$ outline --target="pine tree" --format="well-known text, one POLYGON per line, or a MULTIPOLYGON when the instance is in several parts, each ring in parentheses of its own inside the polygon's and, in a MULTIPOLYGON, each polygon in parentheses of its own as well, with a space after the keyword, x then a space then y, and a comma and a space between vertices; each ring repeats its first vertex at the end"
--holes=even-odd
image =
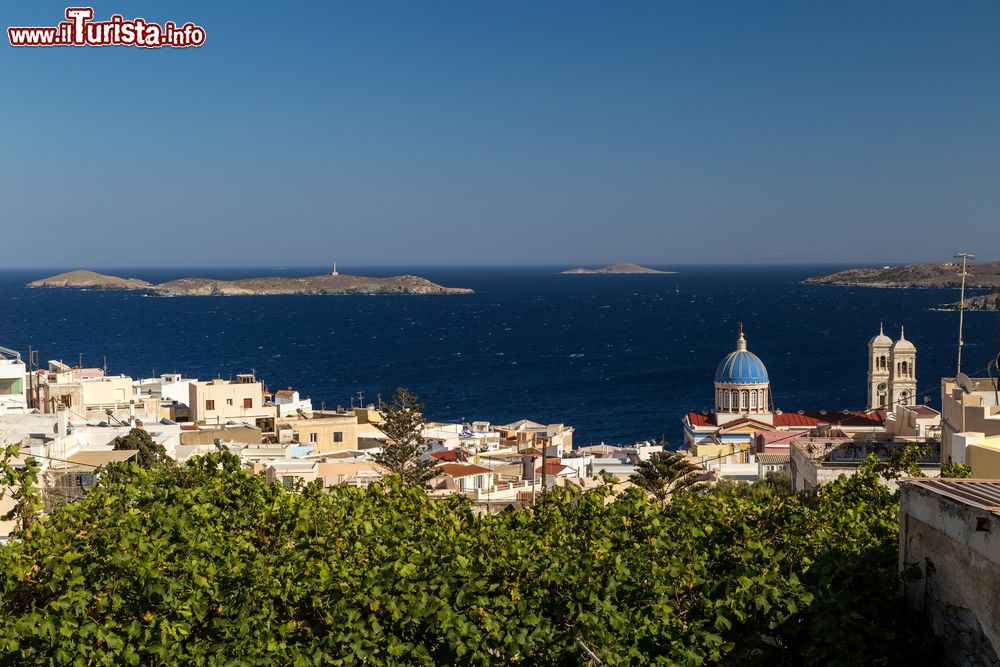
POLYGON ((687 460, 683 455, 670 451, 654 452, 648 460, 640 463, 631 479, 633 483, 651 494, 663 505, 673 493, 692 486, 697 483, 704 472, 700 467, 687 460))
POLYGON ((423 488, 429 480, 435 476, 434 459, 421 459, 425 447, 422 434, 423 426, 423 405, 419 403, 417 397, 402 387, 398 389, 386 408, 382 408, 383 422, 377 426, 386 436, 386 442, 381 453, 374 456, 376 463, 388 470, 391 474, 398 475, 405 485, 423 488))

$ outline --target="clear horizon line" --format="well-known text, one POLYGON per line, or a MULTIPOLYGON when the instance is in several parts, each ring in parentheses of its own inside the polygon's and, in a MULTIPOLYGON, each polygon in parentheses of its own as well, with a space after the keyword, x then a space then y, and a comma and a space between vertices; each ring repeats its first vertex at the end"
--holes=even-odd
MULTIPOLYGON (((597 262, 563 263, 459 264, 375 263, 341 264, 338 268, 391 268, 395 267, 437 269, 546 268, 585 267, 602 267, 622 263, 627 263, 653 267, 719 267, 742 266, 779 267, 810 266, 843 266, 850 267, 903 266, 911 264, 944 264, 952 259, 941 260, 870 261, 866 262, 848 261, 793 261, 733 262, 617 262, 605 263, 597 262)), ((18 271, 51 270, 63 272, 78 270, 138 269, 147 270, 218 269, 308 269, 327 268, 329 264, 218 264, 208 265, 198 264, 164 265, 141 264, 137 265, 113 264, 8 266, 0 268, 0 272, 18 271)), ((980 265, 989 264, 993 260, 976 262, 980 265)))

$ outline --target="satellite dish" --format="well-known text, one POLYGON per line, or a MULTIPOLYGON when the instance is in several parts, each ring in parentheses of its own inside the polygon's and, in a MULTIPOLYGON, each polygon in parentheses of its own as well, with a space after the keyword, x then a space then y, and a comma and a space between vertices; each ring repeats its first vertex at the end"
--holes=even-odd
POLYGON ((974 390, 974 386, 969 376, 964 373, 959 372, 956 376, 956 382, 965 394, 971 394, 974 390))

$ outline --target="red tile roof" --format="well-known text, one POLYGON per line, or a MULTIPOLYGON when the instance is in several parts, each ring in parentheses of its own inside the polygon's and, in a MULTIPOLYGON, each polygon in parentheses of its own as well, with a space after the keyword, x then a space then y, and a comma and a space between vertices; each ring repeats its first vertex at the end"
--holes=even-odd
POLYGON ((690 412, 687 415, 688 422, 694 427, 715 426, 715 417, 714 413, 690 412))
POLYGON ((774 414, 774 426, 793 427, 811 427, 820 424, 829 424, 833 426, 880 427, 884 425, 884 411, 850 411, 846 414, 842 412, 829 412, 825 414, 818 411, 809 411, 802 414, 785 412, 774 414))
POLYGON ((446 462, 455 462, 460 460, 462 454, 461 450, 455 449, 449 449, 447 450, 437 451, 430 454, 431 457, 439 461, 446 462))
MULTIPOLYGON (((569 471, 573 473, 574 469, 557 463, 547 462, 545 465, 545 474, 557 476, 569 471)), ((542 473, 542 466, 537 466, 534 472, 542 473)))
POLYGON ((457 478, 492 472, 491 469, 481 466, 472 464, 454 463, 445 463, 438 466, 436 469, 449 476, 457 478))
MULTIPOLYGON (((884 411, 852 411, 845 414, 841 412, 829 412, 825 414, 819 411, 809 411, 802 414, 795 412, 773 412, 773 426, 779 428, 807 428, 822 424, 830 424, 834 426, 861 427, 879 427, 884 425, 885 417, 884 411)), ((689 412, 686 417, 692 427, 713 427, 718 426, 715 413, 689 412)), ((754 423, 766 425, 766 423, 749 417, 740 417, 732 421, 722 424, 722 428, 730 428, 745 423, 754 423)))

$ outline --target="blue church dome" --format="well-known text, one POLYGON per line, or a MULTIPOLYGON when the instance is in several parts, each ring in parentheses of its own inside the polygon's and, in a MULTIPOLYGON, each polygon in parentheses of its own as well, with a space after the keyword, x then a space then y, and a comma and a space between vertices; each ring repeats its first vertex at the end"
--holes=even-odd
POLYGON ((741 327, 736 350, 732 352, 720 362, 715 375, 715 382, 723 384, 764 384, 769 382, 767 370, 760 358, 746 349, 746 342, 741 327))

